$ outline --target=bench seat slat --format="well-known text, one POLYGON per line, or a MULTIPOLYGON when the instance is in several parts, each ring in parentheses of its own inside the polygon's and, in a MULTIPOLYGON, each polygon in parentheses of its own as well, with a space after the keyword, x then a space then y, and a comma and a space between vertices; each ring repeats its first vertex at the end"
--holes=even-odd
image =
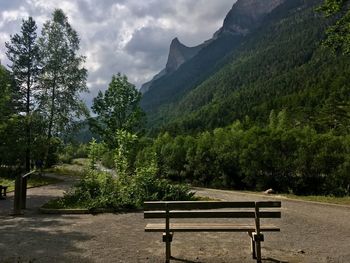
MULTIPOLYGON (((200 223, 202 224, 186 223, 170 223, 170 231, 173 232, 255 232, 255 225, 249 225, 227 224, 206 224, 200 223)), ((165 232, 165 223, 148 223, 145 228, 145 232, 165 232)), ((281 229, 273 225, 266 225, 261 227, 261 232, 279 232, 281 229)))
MULTIPOLYGON (((255 218, 255 212, 245 211, 169 211, 169 218, 255 218)), ((149 219, 166 218, 166 213, 163 211, 144 211, 144 218, 149 219)), ((259 218, 281 218, 281 212, 275 211, 270 211, 268 212, 259 212, 259 218)))

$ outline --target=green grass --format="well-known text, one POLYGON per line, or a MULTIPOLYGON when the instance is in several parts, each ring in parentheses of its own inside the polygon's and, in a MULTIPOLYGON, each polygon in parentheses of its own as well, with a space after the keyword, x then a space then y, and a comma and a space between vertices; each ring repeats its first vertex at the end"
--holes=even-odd
MULTIPOLYGON (((47 176, 32 175, 27 182, 28 182, 27 187, 28 188, 41 186, 58 183, 62 181, 56 178, 47 177, 47 176)), ((6 177, 0 177, 0 185, 4 185, 8 186, 8 187, 7 191, 13 191, 15 186, 15 181, 14 179, 10 179, 6 177)))
MULTIPOLYGON (((313 196, 315 195, 306 196, 291 194, 287 194, 280 193, 276 194, 269 195, 272 197, 283 197, 291 199, 299 200, 304 201, 308 201, 324 203, 334 204, 345 205, 349 205, 350 207, 350 196, 341 197, 329 196, 313 196)), ((263 192, 245 191, 239 191, 246 193, 263 195, 270 196, 262 193, 263 192)))
MULTIPOLYGON (((278 198, 279 197, 297 200, 303 201, 307 201, 325 203, 331 204, 346 205, 350 206, 350 196, 341 197, 329 196, 303 196, 292 194, 286 194, 280 193, 268 195, 263 193, 263 192, 243 190, 234 190, 232 191, 239 192, 249 194, 259 195, 268 197, 269 196, 278 198)), ((214 201, 211 199, 206 197, 198 196, 194 196, 200 198, 197 200, 202 201, 214 201)), ((221 189, 224 190, 230 191, 229 189, 221 189)), ((220 201, 218 200, 213 200, 216 201, 220 201)))
POLYGON ((54 167, 50 168, 44 170, 45 173, 52 173, 61 175, 74 176, 80 177, 84 175, 84 171, 88 166, 89 162, 88 159, 78 158, 80 159, 74 159, 71 164, 63 164, 55 165, 54 167))
POLYGON ((342 197, 324 196, 299 196, 291 194, 283 194, 282 196, 292 199, 300 200, 317 202, 334 204, 345 205, 350 205, 350 196, 342 197))
POLYGON ((42 206, 42 208, 51 209, 87 209, 86 206, 81 205, 80 203, 76 202, 73 201, 68 203, 63 201, 63 199, 61 198, 56 198, 58 199, 54 199, 50 200, 42 206))

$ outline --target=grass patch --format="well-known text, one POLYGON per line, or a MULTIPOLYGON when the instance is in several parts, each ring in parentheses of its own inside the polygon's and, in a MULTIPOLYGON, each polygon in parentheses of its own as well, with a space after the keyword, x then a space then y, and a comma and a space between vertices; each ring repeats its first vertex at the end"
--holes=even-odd
POLYGON ((269 195, 263 194, 262 192, 246 191, 238 191, 240 192, 250 194, 257 194, 274 197, 278 197, 278 196, 297 200, 308 201, 324 203, 333 204, 345 205, 349 205, 350 207, 350 196, 341 197, 329 196, 318 196, 312 195, 306 196, 291 194, 286 194, 280 193, 269 195))
POLYGON ((88 167, 90 162, 89 159, 85 158, 76 158, 78 159, 73 159, 71 163, 73 164, 71 165, 77 165, 79 166, 88 167))
POLYGON ((53 199, 48 201, 47 203, 42 206, 42 208, 49 209, 86 209, 86 206, 83 205, 78 202, 66 202, 68 201, 62 198, 56 198, 58 199, 53 199))
MULTIPOLYGON (((62 181, 56 178, 49 177, 45 176, 41 176, 37 175, 33 174, 35 175, 30 176, 29 180, 27 182, 27 188, 29 188, 41 186, 58 183, 62 181)), ((0 177, 0 185, 4 185, 8 186, 8 191, 14 191, 15 185, 15 179, 11 179, 6 177, 0 177)))
POLYGON ((74 159, 71 164, 64 164, 56 165, 53 167, 44 170, 45 173, 52 173, 61 175, 72 176, 82 177, 84 174, 84 170, 88 167, 88 163, 89 163, 88 159, 78 158, 80 159, 74 159))
POLYGON ((222 201, 221 199, 206 197, 208 196, 196 196, 196 194, 193 198, 194 200, 192 201, 222 201))
POLYGON ((283 194, 282 196, 292 199, 300 200, 317 202, 333 204, 345 205, 349 205, 350 207, 350 196, 342 197, 324 196, 299 196, 291 194, 283 194))

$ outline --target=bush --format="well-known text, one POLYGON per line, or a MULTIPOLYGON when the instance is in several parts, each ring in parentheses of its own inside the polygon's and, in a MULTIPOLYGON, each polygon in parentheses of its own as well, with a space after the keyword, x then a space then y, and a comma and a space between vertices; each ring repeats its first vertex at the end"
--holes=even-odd
POLYGON ((80 158, 87 158, 88 156, 88 145, 84 144, 66 144, 61 150, 59 156, 59 161, 62 163, 71 164, 73 159, 80 158))
POLYGON ((115 168, 114 153, 111 151, 106 151, 102 156, 101 160, 101 164, 105 167, 109 169, 111 169, 115 168))
POLYGON ((82 179, 75 187, 73 191, 66 193, 63 198, 47 203, 44 207, 51 208, 82 208, 95 209, 99 208, 112 209, 116 210, 141 208, 144 201, 161 200, 192 200, 194 193, 190 192, 189 186, 183 185, 175 185, 164 179, 157 178, 156 173, 156 168, 151 165, 149 167, 138 169, 136 175, 132 176, 121 176, 117 178, 109 174, 90 170, 86 171, 86 175, 82 179))

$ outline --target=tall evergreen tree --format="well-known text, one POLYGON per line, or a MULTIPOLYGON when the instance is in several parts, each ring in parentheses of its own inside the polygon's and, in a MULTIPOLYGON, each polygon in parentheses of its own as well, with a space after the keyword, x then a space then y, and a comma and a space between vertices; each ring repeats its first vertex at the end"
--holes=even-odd
POLYGON ((25 163, 26 171, 30 171, 31 147, 31 112, 33 108, 33 91, 36 87, 37 83, 37 78, 40 72, 39 63, 39 51, 37 43, 37 36, 36 32, 37 28, 36 24, 32 17, 30 17, 26 20, 22 20, 22 25, 20 34, 16 34, 12 36, 10 42, 5 43, 7 50, 7 56, 11 63, 10 67, 13 73, 14 78, 19 90, 19 96, 23 106, 22 110, 26 113, 25 124, 25 138, 26 144, 25 163))
POLYGON ((44 24, 41 37, 39 39, 39 43, 43 72, 40 79, 40 84, 44 90, 39 99, 40 108, 47 124, 47 133, 48 147, 46 161, 50 153, 51 140, 53 136, 59 135, 71 128, 73 123, 82 116, 88 112, 85 105, 79 97, 79 93, 87 90, 86 84, 87 70, 82 66, 85 61, 85 57, 77 54, 79 50, 79 38, 77 33, 70 25, 67 17, 62 10, 56 9, 53 13, 52 19, 44 24))

